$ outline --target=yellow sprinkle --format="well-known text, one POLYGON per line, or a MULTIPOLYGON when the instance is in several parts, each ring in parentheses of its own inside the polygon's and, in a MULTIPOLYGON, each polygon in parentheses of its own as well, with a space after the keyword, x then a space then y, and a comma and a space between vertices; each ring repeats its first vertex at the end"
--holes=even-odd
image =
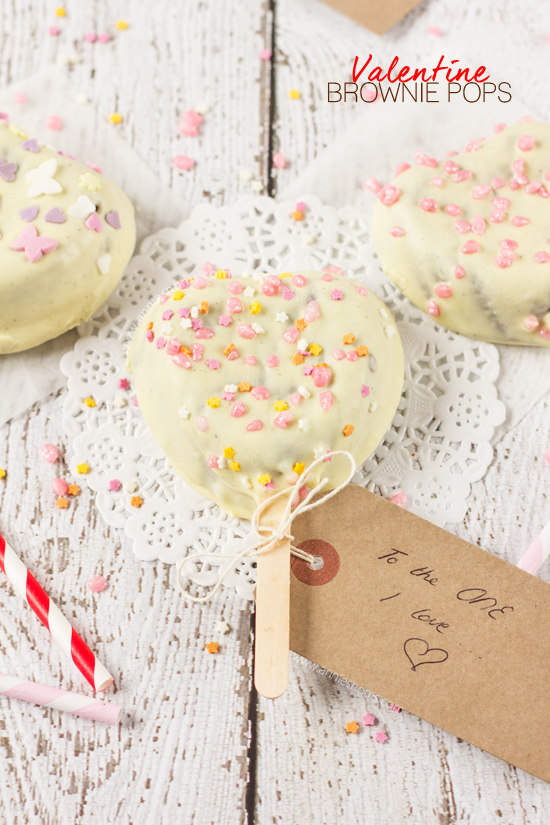
POLYGON ((6 471, 2 468, 0 468, 0 479, 5 477, 6 475, 6 471))
POLYGON ((215 408, 220 407, 220 401, 219 399, 215 397, 211 397, 207 402, 207 403, 211 408, 215 408))
POLYGON ((235 472, 240 471, 241 468, 239 463, 234 461, 230 461, 229 464, 230 468, 235 472))
POLYGON ((84 404, 89 407, 92 408, 96 406, 96 404, 95 400, 91 397, 86 397, 88 398, 84 399, 84 404))
POLYGON ((66 16, 66 9, 63 7, 57 7, 55 11, 55 15, 58 17, 62 17, 66 16))
POLYGON ((109 119, 113 124, 117 124, 121 123, 123 118, 121 117, 123 116, 116 112, 111 115, 109 119))
POLYGON ((232 459, 234 457, 235 453, 234 449, 231 447, 226 447, 228 448, 224 448, 224 457, 228 459, 232 459))
POLYGON ((181 300, 184 296, 185 293, 184 292, 180 290, 176 290, 173 294, 173 299, 176 300, 181 300))
POLYGON ((303 473, 305 468, 305 464, 304 463, 296 462, 293 468, 294 472, 296 472, 299 476, 303 473))
POLYGON ((287 272, 280 274, 279 277, 280 278, 288 278, 292 277, 292 274, 287 272))
POLYGON ((271 478, 270 474, 265 473, 267 474, 263 474, 258 477, 258 482, 264 485, 268 484, 271 480, 271 478))
POLYGON ((322 352, 322 346, 321 348, 318 344, 314 344, 309 346, 309 351, 312 355, 317 356, 322 352))
POLYGON ((79 185, 84 188, 86 188, 91 191, 96 191, 100 190, 102 185, 99 177, 91 173, 85 173, 79 177, 79 185))
POLYGON ((251 304, 250 309, 251 313, 254 314, 258 314, 261 310, 262 306, 259 302, 256 301, 251 304))
POLYGON ((28 135, 26 132, 16 125, 11 125, 10 124, 9 129, 15 136, 21 138, 19 139, 24 140, 28 139, 28 135))
POLYGON ((292 88, 289 92, 289 97, 294 100, 300 98, 301 94, 298 90, 292 88))
POLYGON ((277 401, 274 406, 275 410, 281 412, 279 411, 284 411, 288 409, 288 406, 286 402, 281 400, 282 401, 277 401))
POLYGON ((119 30, 126 30, 129 26, 128 22, 124 20, 118 20, 116 24, 116 28, 119 30))
POLYGON ((218 269, 215 274, 215 277, 218 279, 226 279, 226 271, 221 269, 218 269))
POLYGON ((86 465, 88 464, 84 462, 78 465, 77 466, 77 470, 79 474, 87 474, 89 470, 89 465, 86 465))

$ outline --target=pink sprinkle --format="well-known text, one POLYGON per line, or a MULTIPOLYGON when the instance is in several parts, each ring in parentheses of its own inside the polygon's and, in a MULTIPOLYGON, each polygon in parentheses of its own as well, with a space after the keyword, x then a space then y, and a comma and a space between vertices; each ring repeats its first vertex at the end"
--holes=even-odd
POLYGON ((287 427, 291 423, 292 419, 292 414, 288 411, 284 411, 275 417, 274 422, 273 422, 278 428, 283 429, 287 427))
POLYGON ((430 182, 433 185, 437 187, 442 187, 444 183, 444 179, 439 176, 435 176, 437 177, 432 178, 430 182))
POLYGON ((370 394, 370 387, 367 385, 363 384, 361 387, 361 393, 363 398, 368 397, 370 394))
POLYGON ((437 202, 433 199, 421 199, 419 202, 421 209, 426 212, 436 212, 438 208, 437 202))
POLYGON ((216 370, 220 368, 220 364, 219 360, 215 359, 208 359, 206 363, 210 370, 216 370))
POLYGON ((516 183, 518 185, 513 187, 514 189, 523 186, 527 185, 529 181, 528 176, 520 174, 515 174, 513 180, 510 184, 510 188, 512 188, 512 183, 516 183))
POLYGON ((356 286, 356 292, 361 295, 363 296, 367 296, 368 294, 368 290, 364 286, 358 285, 360 286, 356 286))
POLYGON ((520 188, 520 185, 518 181, 514 178, 509 184, 509 188, 514 191, 520 188))
POLYGON ((111 38, 109 34, 107 33, 103 33, 98 36, 98 42, 105 44, 109 42, 110 42, 111 38))
POLYGON ((320 366, 313 369, 312 373, 314 382, 316 387, 322 387, 326 386, 329 382, 331 377, 331 372, 329 368, 320 366))
POLYGON ((265 484, 265 489, 267 490, 271 490, 275 489, 275 485, 273 481, 271 481, 265 484))
POLYGON ((277 294, 278 290, 278 288, 272 284, 268 283, 264 283, 262 286, 262 291, 266 296, 271 297, 272 297, 277 294))
POLYGON ((308 376, 311 375, 314 369, 314 367, 313 365, 309 365, 303 368, 303 374, 308 376))
POLYGON ((302 275, 298 274, 292 277, 292 283, 295 287, 300 288, 304 287, 307 283, 307 279, 302 275))
POLYGON ((208 466, 214 469, 219 469, 218 457, 211 453, 208 457, 207 462, 208 466))
POLYGON ((255 419, 247 425, 246 430, 250 432, 257 431, 261 430, 263 428, 263 424, 260 420, 256 419, 255 419))
POLYGON ((550 260, 550 256, 547 252, 543 251, 538 251, 540 252, 535 253, 534 258, 535 261, 539 263, 545 263, 549 261, 550 260))
POLYGON ((60 29, 56 26, 50 26, 48 29, 48 34, 51 36, 58 36, 60 33, 60 29))
POLYGON ((488 185, 477 185, 472 191, 472 198, 480 200, 486 198, 491 191, 491 187, 488 185))
POLYGON ((492 184, 493 188, 497 189, 501 189, 502 188, 506 185, 505 181, 501 178, 497 176, 492 179, 492 184))
POLYGON ((501 250, 501 253, 502 257, 509 259, 508 260, 512 261, 516 260, 516 255, 514 251, 505 248, 501 250))
POLYGON ((172 164, 179 169, 188 171, 192 169, 195 165, 195 160, 185 155, 177 155, 172 158, 172 164))
POLYGON ((278 367, 279 365, 279 358, 275 355, 269 355, 266 361, 266 366, 272 368, 278 367))
POLYGON ((500 209, 504 210, 510 207, 510 202, 508 198, 503 197, 493 198, 492 204, 496 209, 500 209))
POLYGON ((320 405, 323 411, 328 411, 332 407, 333 401, 333 395, 329 390, 320 394, 319 399, 320 405))
POLYGON ((454 267, 453 272, 455 276, 457 279, 461 279, 465 277, 465 271, 462 266, 458 265, 454 267))
POLYGON ((506 257, 502 255, 497 255, 494 260, 497 266, 501 268, 507 268, 511 266, 513 262, 511 258, 506 257))
POLYGON ((199 132, 198 125, 194 124, 187 121, 183 121, 179 126, 179 132, 183 135, 189 137, 194 137, 198 136, 199 132))
POLYGON ((335 360, 339 361, 345 358, 345 352, 344 352, 340 349, 335 349, 333 352, 333 356, 335 360))
POLYGON ((443 299, 448 298, 452 296, 452 289, 448 284, 440 283, 435 286, 435 293, 438 297, 443 299))
POLYGON ((59 457, 59 453, 58 449, 55 445, 51 444, 44 444, 41 449, 41 453, 44 459, 49 463, 55 463, 59 457))
POLYGON ((538 328, 539 324, 539 319, 535 316, 530 316, 525 319, 524 323, 525 327, 528 331, 532 331, 538 328))
POLYGON ((379 192, 382 187, 382 185, 376 178, 372 177, 368 177, 365 183, 365 187, 375 194, 379 192))
POLYGON ((265 386, 260 385, 255 387, 251 391, 252 395, 259 400, 265 400, 269 399, 270 395, 269 391, 265 386))
POLYGON ((147 330, 146 333, 146 338, 148 342, 152 342, 154 338, 154 334, 152 330, 147 330))
POLYGON ((200 290, 207 288, 209 286, 209 282, 207 279, 203 278, 197 278, 193 284, 193 287, 200 290))
POLYGON ((517 227, 521 227, 530 223, 530 220, 524 217, 520 216, 516 216, 512 218, 512 224, 517 227))
POLYGON ((214 273, 215 269, 212 263, 208 262, 207 262, 201 266, 201 274, 206 277, 209 277, 214 273))
POLYGON ((230 315, 226 314, 222 315, 221 315, 219 319, 218 324, 226 327, 230 325, 232 323, 232 319, 230 315))
POLYGON ((91 578, 88 582, 88 588, 93 592, 101 592, 107 587, 107 583, 103 576, 98 575, 91 578))
POLYGON ((532 150, 535 146, 535 137, 528 135, 522 135, 518 140, 517 146, 519 150, 526 151, 532 150))
POLYGON ((247 412, 246 407, 242 401, 236 401, 231 410, 231 416, 236 418, 241 417, 247 412))
POLYGON ((436 159, 431 157, 420 151, 415 152, 415 159, 418 165, 424 165, 428 167, 436 168, 438 164, 436 159))
POLYGON ((405 235, 405 230, 402 228, 398 226, 394 226, 389 229, 390 234, 394 237, 401 237, 405 235))
POLYGON ((272 58, 272 53, 270 49, 264 48, 266 49, 261 50, 259 54, 260 59, 263 61, 268 61, 272 58))
POLYGON ((549 450, 545 452, 545 458, 548 464, 550 465, 550 450, 549 450))
POLYGON ((467 153, 475 152, 479 150, 482 145, 484 138, 476 140, 471 140, 466 143, 464 151, 467 153))
POLYGON ((234 394, 230 392, 224 391, 222 394, 222 400, 227 401, 233 401, 236 399, 235 398, 234 394))
POLYGON ((436 26, 433 26, 428 29, 428 32, 430 35, 438 37, 441 36, 442 32, 440 28, 436 26))
POLYGON ((397 165, 395 172, 395 177, 399 176, 401 174, 406 170, 411 168, 409 164, 405 162, 402 162, 397 165))
POLYGON ((525 169, 525 163, 526 163, 524 158, 517 158, 512 164, 512 168, 514 172, 519 174, 524 173, 525 169))
POLYGON ((550 197, 550 194, 547 189, 544 185, 541 185, 541 186, 538 191, 539 196, 546 198, 550 197))
POLYGON ((162 313, 162 320, 166 321, 170 320, 173 316, 173 312, 170 308, 162 313))
POLYGON ((506 124, 504 123, 496 123, 493 129, 494 133, 498 133, 502 131, 506 128, 506 124))
POLYGON ((200 319, 198 318, 192 318, 191 321, 191 326, 192 330, 196 332, 198 330, 202 327, 202 323, 200 319))
POLYGON ((335 301, 336 300, 342 300, 343 298, 343 292, 340 290, 334 289, 331 293, 331 299, 335 301))
POLYGON ((309 488, 307 486, 303 486, 299 488, 299 498, 302 499, 306 498, 309 492, 309 488))
POLYGON ((87 42, 92 43, 96 42, 97 38, 97 34, 93 32, 89 32, 84 35, 84 40, 87 42))
POLYGON ((285 168, 286 164, 286 158, 282 153, 278 152, 273 155, 273 164, 276 168, 281 169, 285 168))
POLYGON ((544 339, 546 340, 550 340, 550 329, 548 328, 542 328, 538 330, 538 335, 544 339))
POLYGON ((62 127, 62 120, 57 116, 53 115, 48 117, 46 121, 46 127, 50 130, 59 131, 62 127))
POLYGON ((518 245, 516 241, 509 239, 505 239, 501 241, 501 247, 508 250, 513 250, 517 249, 518 245))
POLYGON ((526 186, 525 189, 526 194, 530 195, 535 194, 541 189, 542 185, 539 181, 533 181, 526 186))
POLYGON ((319 304, 315 301, 310 301, 306 306, 304 313, 304 318, 307 323, 311 323, 317 320, 320 316, 320 309, 319 304))
POLYGON ((118 491, 121 487, 121 482, 116 479, 110 479, 108 483, 108 487, 110 491, 114 491, 114 492, 118 491))
POLYGON ((85 161, 85 165, 97 172, 99 174, 103 174, 104 172, 103 168, 91 162, 87 161, 85 161))
POLYGON ((291 300, 295 295, 295 294, 292 290, 288 289, 284 289, 281 294, 282 298, 286 300, 291 300))
POLYGON ((321 280, 325 282, 330 282, 333 280, 333 276, 329 272, 325 272, 321 280))
POLYGON ((168 343, 166 347, 166 351, 168 355, 173 355, 179 352, 181 348, 180 341, 176 338, 172 338, 168 343))
POLYGON ((251 325, 245 324, 240 324, 237 329, 239 336, 245 339, 250 339, 254 338, 256 334, 254 330, 251 325))
POLYGON ((129 383, 128 379, 124 378, 118 380, 118 386, 120 389, 127 390, 129 387, 129 383))
POLYGON ((156 348, 159 349, 163 349, 166 345, 166 341, 163 337, 159 337, 156 342, 156 348))
POLYGON ((139 403, 137 397, 138 396, 133 396, 132 399, 132 403, 135 407, 139 407, 139 403))
POLYGON ((458 219, 454 224, 454 229, 461 234, 465 234, 471 231, 471 224, 467 221, 462 219, 458 219))
POLYGON ((440 309, 438 304, 434 299, 430 299, 427 304, 427 309, 428 313, 433 317, 438 317, 440 314, 440 309))
POLYGON ((365 726, 372 726, 375 724, 376 720, 375 716, 369 713, 367 713, 362 717, 362 721, 365 726))
POLYGON ((356 351, 355 350, 351 350, 346 353, 346 359, 353 362, 357 360, 358 360, 358 355, 356 351))
POLYGON ((381 188, 378 193, 378 197, 381 203, 386 206, 390 206, 399 200, 401 194, 400 190, 390 184, 387 184, 381 188))
POLYGON ((458 205, 454 204, 449 204, 445 209, 446 213, 450 215, 455 217, 461 214, 461 209, 458 205))
POLYGON ((172 362, 177 366, 186 369, 191 369, 192 365, 191 361, 186 354, 180 352, 172 356, 172 362))
POLYGON ((475 215, 472 221, 472 230, 476 235, 481 235, 485 232, 486 228, 486 223, 480 215, 475 215))
POLYGON ((489 217, 490 222, 495 223, 499 223, 505 221, 506 214, 504 210, 500 209, 493 209, 490 214, 490 219, 489 217))
POLYGON ((26 98, 25 94, 21 92, 16 92, 13 97, 13 100, 16 105, 22 105, 26 102, 26 98))
POLYGON ((212 338, 215 334, 213 330, 205 327, 202 327, 195 330, 195 338, 200 339, 205 339, 212 338))
POLYGON ((468 240, 463 246, 461 250, 463 254, 473 254, 478 252, 480 248, 479 242, 472 240, 468 240))
POLYGON ((282 285, 282 283, 279 277, 275 275, 268 275, 265 279, 265 283, 270 284, 278 288, 282 285))
POLYGON ((68 484, 63 478, 57 478, 52 481, 52 488, 55 494, 59 496, 63 495, 67 492, 68 488, 68 484))
POLYGON ((165 293, 161 295, 160 300, 160 304, 163 305, 168 301, 170 296, 167 294, 165 293))
POLYGON ((178 312, 180 318, 189 318, 190 314, 190 309, 187 307, 181 307, 178 312))
POLYGON ((472 176, 472 171, 463 169, 453 173, 452 177, 453 181, 458 183, 463 182, 470 180, 472 176))
POLYGON ((294 407, 298 406, 302 403, 303 397, 300 392, 294 392, 296 393, 292 393, 289 397, 290 402, 294 407))
POLYGON ((307 206, 304 202, 300 201, 296 201, 296 210, 303 212, 305 212, 307 208, 307 206))
POLYGON ((407 503, 407 498, 406 493, 400 492, 391 497, 391 502, 401 507, 405 506, 407 503))
POLYGON ((203 120, 203 116, 197 111, 192 109, 188 110, 182 114, 182 121, 186 122, 191 123, 198 126, 202 124, 203 120))
POLYGON ((198 430, 202 432, 206 432, 209 427, 209 422, 207 416, 198 416, 196 420, 196 425, 198 430))
POLYGON ((240 294, 243 290, 244 289, 241 283, 237 281, 232 281, 229 285, 229 290, 235 295, 240 294))
POLYGON ((376 742, 384 744, 388 739, 388 737, 386 733, 382 731, 377 731, 374 738, 375 738, 376 742))
POLYGON ((254 356, 250 355, 251 356, 247 356, 244 360, 244 363, 249 366, 254 366, 257 364, 257 360, 254 356))
POLYGON ((447 160, 444 165, 444 171, 448 174, 453 174, 459 171, 459 167, 458 166, 454 161, 448 160, 447 160))
POLYGON ((446 156, 449 158, 455 156, 459 154, 458 151, 454 150, 448 150, 446 156))
POLYGON ((300 332, 297 328, 293 327, 285 330, 282 336, 284 340, 288 343, 295 343, 300 336, 300 332))

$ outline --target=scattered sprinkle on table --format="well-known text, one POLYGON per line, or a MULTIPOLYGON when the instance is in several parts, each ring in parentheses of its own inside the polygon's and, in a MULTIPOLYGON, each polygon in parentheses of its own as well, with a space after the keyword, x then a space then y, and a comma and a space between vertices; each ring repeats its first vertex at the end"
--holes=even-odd
POLYGON ((123 118, 121 114, 117 112, 113 112, 115 113, 111 114, 109 120, 114 124, 119 124, 121 123, 123 118))
POLYGON ((383 731, 380 731, 376 732, 375 737, 374 737, 376 741, 383 744, 384 743, 388 740, 388 738, 387 734, 383 731))
POLYGON ((116 479, 113 479, 108 482, 108 486, 110 491, 115 491, 115 492, 119 490, 121 486, 121 482, 116 479))
POLYGON ((77 484, 71 484, 67 486, 67 491, 69 495, 74 496, 76 497, 80 491, 80 489, 77 484))
POLYGON ((217 632, 225 635, 225 634, 229 632, 230 628, 228 624, 223 620, 219 622, 218 621, 216 628, 217 632))
POLYGON ((13 100, 16 105, 22 105, 26 102, 26 98, 25 94, 21 92, 16 92, 13 97, 13 100))
POLYGON ((67 509, 68 505, 68 499, 67 499, 63 497, 60 497, 56 499, 56 503, 59 509, 67 509))
POLYGON ((550 466, 550 450, 547 450, 545 453, 545 458, 549 466, 550 466))
POLYGON ((210 641, 205 647, 209 654, 217 654, 219 650, 219 644, 213 641, 210 641))
POLYGON ((140 508, 142 506, 143 502, 143 501, 139 495, 135 496, 132 496, 131 501, 131 505, 136 508, 140 508))
POLYGON ((195 165, 195 160, 185 155, 177 155, 172 158, 172 163, 176 168, 187 171, 191 170, 195 165))
POLYGON ((60 33, 60 29, 56 26, 50 26, 48 29, 48 34, 51 36, 58 36, 60 33))
POLYGON ((282 153, 278 152, 273 155, 273 163, 276 168, 281 169, 285 168, 286 164, 286 158, 282 153))
POLYGON ((289 97, 294 100, 299 98, 301 97, 301 93, 297 90, 292 88, 289 92, 289 97))
POLYGON ((44 444, 41 449, 42 457, 49 463, 54 463, 58 460, 59 454, 58 448, 52 444, 44 444))
POLYGON ((95 400, 91 397, 86 397, 83 401, 84 404, 88 407, 92 408, 96 406, 96 404, 95 400))
POLYGON ((66 10, 64 7, 60 6, 61 7, 57 7, 55 11, 55 15, 58 17, 62 17, 66 16, 66 10))
POLYGON ((96 575, 89 580, 87 584, 89 589, 93 592, 101 592, 107 587, 107 583, 105 579, 100 575, 96 575))
POLYGON ((359 730, 359 726, 355 721, 351 721, 346 724, 346 732, 349 733, 356 734, 359 730))
POLYGON ((396 504, 397 506, 404 507, 407 503, 407 497, 405 493, 399 492, 394 495, 391 499, 392 503, 396 504))
POLYGON ((77 470, 79 474, 87 474, 89 470, 90 469, 88 464, 84 462, 81 463, 77 465, 77 470))
POLYGON ((124 30, 128 29, 129 25, 127 21, 123 20, 119 20, 116 24, 116 28, 121 31, 124 30))
POLYGON ((4 478, 6 475, 6 471, 2 468, 0 468, 0 479, 4 478))
POLYGON ((365 726, 371 726, 375 724, 376 720, 375 716, 369 713, 367 713, 362 717, 362 721, 365 726))
POLYGON ((264 61, 268 61, 271 59, 272 53, 270 49, 266 48, 262 50, 261 50, 259 54, 260 59, 264 61))
POLYGON ((52 482, 52 488, 54 493, 58 496, 62 496, 66 494, 68 490, 68 484, 64 479, 60 478, 55 478, 52 482))
POLYGON ((53 116, 48 117, 46 121, 46 127, 50 130, 57 131, 61 130, 62 126, 62 122, 60 118, 55 115, 51 115, 53 116))

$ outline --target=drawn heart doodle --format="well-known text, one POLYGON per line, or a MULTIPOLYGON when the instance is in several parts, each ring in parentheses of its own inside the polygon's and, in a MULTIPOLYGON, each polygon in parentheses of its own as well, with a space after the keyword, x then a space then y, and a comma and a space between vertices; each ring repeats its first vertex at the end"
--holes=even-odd
POLYGON ((445 662, 450 657, 446 650, 439 648, 430 648, 428 643, 424 639, 416 638, 410 638, 404 644, 404 651, 412 666, 414 672, 421 664, 436 664, 445 662), (423 658, 429 654, 431 654, 429 658, 423 658), (424 646, 424 650, 420 649, 424 646))

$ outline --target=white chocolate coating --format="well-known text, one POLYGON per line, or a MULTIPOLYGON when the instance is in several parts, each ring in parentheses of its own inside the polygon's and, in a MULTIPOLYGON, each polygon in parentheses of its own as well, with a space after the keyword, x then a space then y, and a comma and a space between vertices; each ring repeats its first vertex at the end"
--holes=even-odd
POLYGON ((421 164, 400 174, 391 184, 401 194, 389 207, 383 204, 384 195, 390 200, 397 196, 382 189, 373 213, 372 236, 382 267, 389 277, 411 301, 445 327, 473 338, 499 343, 550 346, 550 132, 550 124, 523 122, 505 128, 479 145, 477 150, 463 153, 432 165, 421 164), (454 181, 449 161, 472 173, 471 178, 458 182, 454 181), (467 242, 477 242, 480 250, 469 254, 462 250, 467 242), (432 199, 437 205, 434 211, 426 211, 418 204, 432 199), (446 213, 448 205, 460 207, 460 215, 446 213), (489 187, 487 192, 476 190, 477 198, 472 194, 479 185, 489 187), (516 226, 512 220, 519 217, 529 221, 516 226), (461 229, 471 229, 462 233, 455 228, 457 220, 461 229), (534 138, 534 146, 526 149, 532 142, 521 137, 534 138))
POLYGON ((85 320, 105 301, 121 277, 135 246, 135 225, 133 207, 119 187, 91 168, 43 146, 31 143, 39 152, 23 148, 28 139, 19 128, 0 124, 0 156, 9 166, 0 169, 0 354, 22 351, 54 338, 85 320), (33 247, 20 242, 18 250, 12 248, 25 231, 27 240, 37 230, 36 244, 48 249, 37 260, 33 247), (73 217, 71 209, 83 195, 91 202, 87 210, 72 210, 83 217, 73 217), (53 209, 62 211, 65 221, 60 224, 46 219, 53 209), (37 217, 26 220, 19 213, 32 207, 38 207, 37 217), (121 228, 112 227, 105 218, 117 212, 121 228), (86 226, 86 221, 95 207, 93 222, 101 228, 100 232, 86 226))
MULTIPOLYGON (((173 467, 182 478, 233 516, 249 518, 260 500, 292 485, 296 480, 295 463, 309 465, 323 451, 348 450, 361 464, 376 448, 390 424, 398 404, 403 384, 403 354, 399 335, 389 311, 377 297, 342 274, 329 274, 306 272, 282 279, 275 295, 265 295, 262 291, 267 283, 249 278, 199 280, 206 288, 182 287, 184 298, 176 289, 162 305, 159 301, 147 312, 129 347, 129 367, 134 374, 138 403, 151 429, 173 467), (215 333, 211 338, 197 339, 195 330, 181 327, 179 311, 196 315, 201 302, 208 301, 208 313, 199 315, 200 322, 215 333), (191 349, 198 343, 205 347, 200 362, 189 356, 189 369, 176 365, 170 353, 179 343, 191 349), (300 365, 291 360, 304 345, 322 347, 318 355, 305 355, 300 365), (294 337, 296 320, 312 317, 294 343, 283 338, 283 333, 294 337), (247 339, 240 336, 238 326, 256 324, 264 330, 247 339), (326 363, 328 371, 306 375, 303 370, 326 363), (239 299, 242 310, 227 311, 227 299, 239 299), (231 361, 223 350, 233 343, 239 356, 231 361), (322 409, 321 394, 332 394, 332 407, 322 409), (282 428, 273 423, 281 413, 291 420, 282 428), (167 342, 176 339, 172 347, 157 348, 159 335, 167 342), (230 414, 236 405, 246 407, 240 417, 230 414), (236 389, 242 381, 251 384, 252 392, 236 389), (355 336, 353 343, 343 344, 343 336, 349 333, 355 336), (356 349, 368 346, 368 355, 357 357, 356 349), (261 422, 262 429, 247 430, 251 422, 261 422), (355 428, 348 437, 342 431, 349 424, 355 428), (257 315, 250 312, 256 302, 262 306, 257 315), (342 292, 342 300, 332 299, 333 291, 342 292), (244 362, 251 355, 257 360, 255 366, 244 362), (210 369, 208 362, 219 361, 219 369, 210 369), (268 358, 278 359, 278 366, 268 366, 268 358), (254 397, 265 393, 259 387, 268 390, 269 398, 254 397), (238 283, 246 290, 233 295, 238 283), (219 400, 219 406, 208 406, 210 399, 219 400), (328 384, 317 387, 316 382, 328 378, 328 384), (171 311, 175 314, 167 321, 161 317, 171 311), (227 447, 235 456, 223 457, 227 447)), ((328 475, 334 487, 350 469, 336 459, 322 464, 316 478, 328 475)))

